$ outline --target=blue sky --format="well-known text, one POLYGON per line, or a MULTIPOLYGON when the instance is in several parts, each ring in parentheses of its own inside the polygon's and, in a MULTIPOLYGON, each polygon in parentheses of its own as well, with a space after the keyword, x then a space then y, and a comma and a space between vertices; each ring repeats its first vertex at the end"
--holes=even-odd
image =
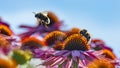
POLYGON ((93 39, 94 38, 99 38, 104 40, 108 46, 112 47, 113 48, 115 53, 120 57, 120 48, 119 44, 120 40, 120 20, 120 1, 118 0, 0 0, 1 4, 0 5, 0 16, 3 17, 4 20, 11 24, 12 29, 17 33, 21 32, 23 30, 17 29, 16 29, 20 24, 25 23, 23 24, 35 25, 36 19, 34 18, 34 14, 31 12, 39 12, 43 11, 48 10, 55 12, 56 16, 57 14, 59 18, 64 21, 65 25, 67 25, 67 27, 61 27, 68 29, 74 27, 78 27, 82 29, 87 29, 90 33, 93 39))

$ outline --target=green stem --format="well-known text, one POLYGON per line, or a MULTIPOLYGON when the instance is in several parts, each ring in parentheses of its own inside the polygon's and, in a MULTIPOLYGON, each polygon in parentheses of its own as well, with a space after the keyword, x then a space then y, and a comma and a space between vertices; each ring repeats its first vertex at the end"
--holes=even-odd
POLYGON ((62 68, 62 64, 61 63, 58 67, 58 68, 62 68))
POLYGON ((77 62, 73 60, 73 68, 78 68, 78 63, 77 62))

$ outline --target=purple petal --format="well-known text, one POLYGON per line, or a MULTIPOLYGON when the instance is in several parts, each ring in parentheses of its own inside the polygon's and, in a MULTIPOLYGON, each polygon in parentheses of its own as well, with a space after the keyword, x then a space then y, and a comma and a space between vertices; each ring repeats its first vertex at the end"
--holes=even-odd
POLYGON ((8 27, 9 27, 11 26, 7 23, 2 21, 0 21, 0 24, 5 25, 8 27))
POLYGON ((71 58, 70 62, 69 60, 65 66, 65 68, 71 68, 72 62, 73 62, 71 58))
POLYGON ((71 51, 69 52, 67 52, 62 55, 64 57, 68 57, 71 53, 71 51))
POLYGON ((43 31, 43 27, 35 27, 35 28, 28 31, 18 35, 22 38, 24 38, 30 36, 33 34, 37 32, 42 32, 43 31))
POLYGON ((43 60, 47 59, 52 56, 53 56, 52 52, 50 51, 46 51, 38 49, 35 49, 33 52, 35 58, 41 58, 43 60))
POLYGON ((61 57, 59 59, 54 62, 51 66, 59 65, 60 63, 65 61, 65 59, 61 57))
POLYGON ((26 28, 30 30, 30 29, 34 29, 35 27, 25 25, 21 25, 18 27, 22 28, 26 28))
POLYGON ((59 68, 57 67, 56 67, 46 66, 46 68, 59 68))
POLYGON ((85 56, 85 60, 86 64, 87 64, 93 60, 93 58, 91 58, 88 54, 84 54, 85 56))
POLYGON ((85 60, 85 54, 84 56, 83 52, 78 53, 81 55, 79 56, 81 60, 85 60))
POLYGON ((0 52, 6 55, 8 55, 8 54, 10 50, 6 48, 1 48, 0 46, 0 52))
POLYGON ((68 58, 67 57, 63 58, 65 57, 61 57, 64 59, 58 64, 61 64, 65 62, 68 58))
POLYGON ((107 46, 103 46, 103 48, 108 50, 113 51, 113 49, 107 46))
POLYGON ((83 65, 86 65, 85 59, 86 60, 85 56, 81 51, 80 54, 80 58, 83 65))
POLYGON ((59 57, 53 57, 51 58, 50 58, 46 60, 44 60, 46 61, 41 64, 43 65, 52 65, 55 61, 59 59, 59 57))
POLYGON ((90 52, 93 54, 97 56, 101 55, 102 53, 103 55, 103 50, 98 50, 100 51, 96 51, 90 52))
POLYGON ((89 56, 95 59, 98 59, 95 55, 90 52, 86 52, 89 56))
POLYGON ((118 60, 111 60, 110 62, 117 66, 120 66, 120 60, 116 59, 118 60))
POLYGON ((58 52, 54 55, 57 56, 61 56, 68 52, 67 50, 63 50, 58 52))
POLYGON ((75 50, 73 51, 72 52, 72 57, 79 57, 80 56, 80 52, 76 50, 75 50))

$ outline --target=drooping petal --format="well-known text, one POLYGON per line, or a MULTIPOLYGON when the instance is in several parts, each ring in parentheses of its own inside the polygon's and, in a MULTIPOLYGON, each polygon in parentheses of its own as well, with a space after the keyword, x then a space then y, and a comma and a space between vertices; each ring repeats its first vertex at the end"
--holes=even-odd
POLYGON ((66 50, 62 50, 61 52, 58 52, 54 55, 56 56, 60 56, 65 55, 63 54, 70 52, 66 50))
POLYGON ((70 62, 69 60, 65 66, 65 68, 71 68, 73 62, 71 58, 70 62))
POLYGON ((87 54, 95 59, 98 59, 96 56, 89 52, 87 52, 87 54))
POLYGON ((55 61, 51 66, 59 65, 59 64, 65 60, 64 58, 60 57, 61 58, 57 58, 59 59, 55 61))
POLYGON ((85 59, 86 61, 85 55, 81 52, 80 51, 80 56, 79 56, 81 61, 83 65, 86 65, 85 59))
POLYGON ((49 59, 42 64, 44 65, 50 65, 50 66, 56 62, 60 57, 54 57, 50 59, 49 59))
POLYGON ((21 25, 18 27, 23 28, 25 28, 29 30, 34 29, 36 28, 34 27, 25 25, 21 25))
POLYGON ((62 55, 62 57, 67 57, 71 55, 71 51, 69 52, 68 52, 62 55))

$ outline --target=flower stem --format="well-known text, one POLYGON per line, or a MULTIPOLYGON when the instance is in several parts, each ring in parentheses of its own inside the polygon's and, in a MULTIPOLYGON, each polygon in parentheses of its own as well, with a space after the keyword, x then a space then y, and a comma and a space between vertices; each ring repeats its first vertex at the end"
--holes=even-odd
POLYGON ((58 67, 58 68, 62 68, 62 64, 61 63, 58 67))
POLYGON ((78 63, 77 62, 73 60, 73 68, 78 68, 78 63))

